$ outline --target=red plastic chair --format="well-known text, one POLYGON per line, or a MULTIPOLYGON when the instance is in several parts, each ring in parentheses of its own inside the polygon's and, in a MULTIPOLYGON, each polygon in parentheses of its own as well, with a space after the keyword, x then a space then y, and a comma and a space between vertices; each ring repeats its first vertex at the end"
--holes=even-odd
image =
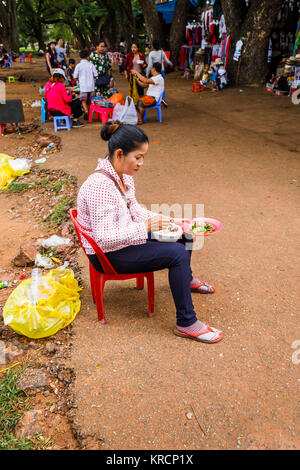
POLYGON ((94 269, 94 268, 90 262, 89 266, 91 289, 94 303, 96 303, 98 316, 99 321, 103 324, 106 324, 106 319, 104 306, 103 293, 106 280, 123 280, 136 278, 136 285, 138 289, 144 289, 144 278, 147 277, 148 295, 148 316, 152 317, 154 310, 154 276, 153 272, 129 274, 118 274, 100 248, 96 243, 80 226, 77 220, 77 210, 70 208, 69 213, 74 224, 77 235, 82 248, 86 254, 85 250, 82 244, 82 237, 84 237, 92 247, 96 254, 104 272, 103 274, 94 269))

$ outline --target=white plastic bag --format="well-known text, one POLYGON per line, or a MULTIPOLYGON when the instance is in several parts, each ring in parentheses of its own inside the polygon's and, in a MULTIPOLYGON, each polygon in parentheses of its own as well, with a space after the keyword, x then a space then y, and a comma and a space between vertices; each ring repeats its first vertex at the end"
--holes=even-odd
POLYGON ((29 171, 31 166, 31 160, 24 158, 17 158, 19 159, 9 160, 9 162, 8 162, 10 166, 15 172, 19 172, 19 171, 23 172, 24 171, 29 171))
POLYGON ((125 101, 125 105, 123 106, 118 103, 116 105, 113 112, 113 117, 112 115, 113 120, 118 120, 124 123, 129 124, 136 125, 138 121, 138 118, 136 109, 132 98, 128 96, 127 96, 125 101))
POLYGON ((113 112, 112 117, 113 120, 117 120, 121 121, 122 116, 123 114, 124 106, 123 106, 119 103, 117 103, 114 108, 113 112))
POLYGON ((47 256, 44 256, 39 253, 36 256, 35 260, 35 264, 36 266, 48 269, 51 269, 55 267, 55 265, 51 259, 47 256))
POLYGON ((41 107, 41 101, 37 100, 35 101, 31 104, 31 107, 41 107))
POLYGON ((52 235, 51 237, 42 241, 42 244, 43 248, 47 249, 50 248, 54 248, 60 245, 66 245, 70 243, 71 239, 69 238, 64 238, 56 235, 52 235))

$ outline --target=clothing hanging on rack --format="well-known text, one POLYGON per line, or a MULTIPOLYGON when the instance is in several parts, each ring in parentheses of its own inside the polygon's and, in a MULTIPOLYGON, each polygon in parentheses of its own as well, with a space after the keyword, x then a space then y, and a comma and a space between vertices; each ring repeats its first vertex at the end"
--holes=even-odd
POLYGON ((213 63, 216 59, 217 58, 221 58, 222 56, 222 51, 223 47, 222 44, 214 44, 212 48, 212 61, 213 63))
POLYGON ((219 22, 219 34, 221 38, 223 34, 226 34, 226 27, 224 14, 222 14, 219 22))
POLYGON ((219 26, 215 20, 213 20, 210 25, 210 40, 212 44, 216 44, 219 36, 219 26))
POLYGON ((186 27, 186 44, 191 46, 192 45, 196 45, 201 43, 202 37, 202 29, 200 23, 196 22, 191 22, 193 23, 188 23, 186 27))
POLYGON ((196 52, 199 48, 199 45, 190 46, 186 45, 183 45, 185 46, 181 46, 180 57, 180 64, 179 66, 180 70, 184 70, 193 68, 194 62, 194 56, 196 52))
POLYGON ((228 59, 230 47, 231 38, 230 34, 223 39, 222 51, 221 54, 221 59, 224 63, 225 70, 227 67, 228 59))
POLYGON ((240 39, 241 40, 237 41, 235 50, 233 60, 238 62, 240 58, 242 51, 243 45, 243 41, 240 39))
POLYGON ((268 51, 267 62, 267 63, 271 63, 272 55, 272 41, 270 37, 269 42, 268 51))
POLYGON ((210 8, 202 12, 201 18, 202 30, 202 34, 203 36, 209 32, 210 25, 213 20, 214 16, 213 15, 213 8, 210 8))

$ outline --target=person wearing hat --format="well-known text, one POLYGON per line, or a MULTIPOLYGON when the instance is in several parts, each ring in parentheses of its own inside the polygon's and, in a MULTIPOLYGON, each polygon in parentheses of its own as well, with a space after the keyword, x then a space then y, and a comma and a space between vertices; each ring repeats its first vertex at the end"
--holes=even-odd
POLYGON ((45 98, 47 105, 48 113, 53 116, 68 116, 73 118, 72 123, 72 127, 76 128, 81 127, 84 125, 77 119, 82 115, 83 112, 81 107, 81 103, 79 99, 72 99, 76 97, 67 90, 64 84, 66 77, 63 69, 53 69, 53 75, 50 79, 45 86, 45 98))
POLYGON ((47 70, 51 77, 52 73, 53 75, 53 70, 58 67, 57 54, 55 48, 55 43, 54 41, 50 41, 45 55, 46 66, 47 70))
POLYGON ((212 68, 213 73, 212 74, 211 81, 213 85, 213 91, 223 89, 227 84, 227 73, 223 62, 220 58, 216 58, 215 62, 212 68))
POLYGON ((217 58, 215 62, 215 63, 217 70, 216 85, 216 89, 219 90, 223 89, 227 84, 227 74, 226 70, 224 66, 224 62, 219 58, 217 58))

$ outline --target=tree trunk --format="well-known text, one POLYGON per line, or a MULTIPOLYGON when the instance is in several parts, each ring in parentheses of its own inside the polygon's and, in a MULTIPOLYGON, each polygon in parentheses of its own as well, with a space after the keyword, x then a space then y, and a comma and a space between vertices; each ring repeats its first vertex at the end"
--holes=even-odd
POLYGON ((187 22, 190 5, 190 0, 177 0, 170 32, 171 61, 173 61, 174 65, 178 65, 179 61, 180 53, 180 47, 184 42, 185 31, 185 27, 187 22))
POLYGON ((234 85, 243 84, 258 84, 264 82, 267 71, 267 53, 270 34, 276 17, 283 3, 283 0, 251 0, 248 10, 245 6, 244 2, 237 0, 221 0, 226 23, 227 32, 231 37, 231 46, 228 64, 228 70, 229 78, 234 85), (243 48, 239 63, 233 60, 236 43, 242 37, 243 44, 243 48))
POLYGON ((103 33, 103 37, 110 51, 115 51, 119 50, 120 40, 122 32, 123 26, 123 17, 124 13, 123 8, 117 1, 117 3, 112 0, 103 0, 102 2, 107 10, 108 11, 108 15, 102 29, 103 33))
POLYGON ((76 39, 80 49, 84 49, 87 45, 88 41, 84 34, 81 31, 74 23, 73 21, 67 22, 66 23, 70 28, 74 35, 76 39))
POLYGON ((42 28, 42 24, 38 25, 40 26, 39 30, 37 32, 36 38, 37 36, 39 50, 43 50, 44 51, 46 50, 46 46, 44 41, 42 28))
POLYGON ((157 12, 154 0, 138 0, 142 8, 143 14, 145 20, 146 28, 148 34, 149 40, 152 43, 153 40, 160 40, 161 44, 163 41, 163 35, 162 26, 159 19, 158 12, 157 12))
POLYGON ((19 44, 18 25, 16 9, 16 0, 8 0, 5 2, 0 1, 0 21, 2 25, 1 32, 2 37, 2 41, 6 48, 7 48, 18 53, 19 51, 19 44))
POLYGON ((121 26, 122 36, 123 36, 126 44, 129 48, 132 41, 132 37, 135 38, 136 36, 136 24, 135 19, 132 8, 132 4, 131 0, 124 0, 124 1, 121 5, 122 16, 123 21, 121 26))
POLYGON ((104 39, 107 45, 109 50, 112 51, 119 48, 120 38, 119 33, 117 36, 116 33, 117 25, 115 12, 112 12, 108 17, 102 28, 103 39, 104 39), (116 44, 117 42, 118 40, 118 44, 116 44))

